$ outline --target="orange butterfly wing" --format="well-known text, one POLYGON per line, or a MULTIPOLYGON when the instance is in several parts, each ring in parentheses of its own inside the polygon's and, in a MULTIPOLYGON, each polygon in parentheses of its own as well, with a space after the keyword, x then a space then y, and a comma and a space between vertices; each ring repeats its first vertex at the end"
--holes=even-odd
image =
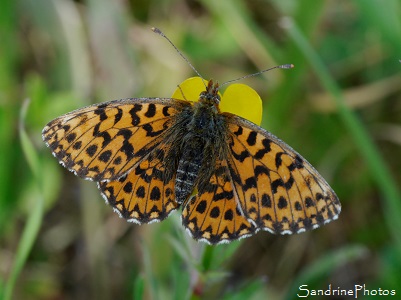
POLYGON ((289 146, 269 132, 242 118, 229 114, 224 114, 227 116, 228 128, 230 134, 228 162, 231 176, 242 210, 249 221, 262 230, 266 230, 272 233, 287 234, 297 233, 316 228, 337 218, 341 210, 341 205, 335 193, 319 173, 303 158, 289 146))
POLYGON ((289 146, 267 131, 252 123, 237 116, 224 112, 228 126, 226 148, 221 151, 222 158, 217 158, 215 169, 211 178, 203 188, 198 186, 198 193, 185 204, 182 215, 182 222, 193 238, 213 244, 223 243, 249 236, 262 229, 272 233, 289 234, 297 233, 316 228, 337 218, 341 210, 340 203, 335 193, 317 171, 303 158, 289 146))
POLYGON ((166 169, 166 165, 163 161, 164 155, 168 150, 168 146, 162 143, 134 168, 128 173, 117 180, 109 181, 102 181, 97 185, 106 201, 123 217, 128 221, 140 224, 145 223, 150 223, 163 220, 174 210, 178 208, 178 204, 175 200, 174 186, 175 180, 175 171, 166 169))
POLYGON ((204 241, 211 244, 223 243, 252 235, 257 231, 257 228, 244 217, 236 195, 226 160, 217 160, 210 180, 202 186, 198 186, 198 193, 184 205, 182 216, 182 222, 190 234, 194 239, 204 241))
POLYGON ((162 98, 137 98, 112 101, 86 107, 69 113, 55 119, 47 124, 42 133, 43 139, 61 164, 80 177, 97 181, 108 180, 116 180, 138 164, 149 153, 155 149, 162 139, 162 135, 173 122, 174 116, 185 107, 191 105, 184 101, 162 98))

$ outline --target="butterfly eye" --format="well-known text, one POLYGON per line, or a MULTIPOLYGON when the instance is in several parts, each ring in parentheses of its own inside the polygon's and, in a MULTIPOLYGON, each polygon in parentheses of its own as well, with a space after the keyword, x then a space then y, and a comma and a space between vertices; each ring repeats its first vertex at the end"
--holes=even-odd
POLYGON ((217 94, 215 95, 213 95, 213 102, 218 105, 220 104, 220 100, 221 100, 220 96, 217 94))

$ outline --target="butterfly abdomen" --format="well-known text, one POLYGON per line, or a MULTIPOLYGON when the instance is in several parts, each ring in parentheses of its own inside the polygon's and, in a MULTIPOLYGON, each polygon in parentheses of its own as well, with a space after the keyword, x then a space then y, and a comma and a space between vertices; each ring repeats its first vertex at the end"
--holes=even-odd
POLYGON ((184 203, 191 194, 194 189, 196 181, 198 177, 202 164, 204 155, 203 154, 203 150, 204 146, 203 142, 199 139, 192 139, 184 146, 183 150, 182 155, 179 161, 176 176, 175 183, 176 201, 180 204, 184 203))
POLYGON ((185 203, 196 187, 204 181, 208 181, 210 177, 211 173, 209 172, 212 167, 210 163, 210 158, 213 157, 212 149, 219 147, 219 143, 216 144, 217 131, 221 130, 220 126, 215 123, 220 118, 212 106, 201 103, 196 103, 193 107, 190 117, 188 116, 189 121, 186 125, 186 133, 182 139, 179 152, 180 153, 176 176, 175 185, 176 201, 180 204, 185 203))

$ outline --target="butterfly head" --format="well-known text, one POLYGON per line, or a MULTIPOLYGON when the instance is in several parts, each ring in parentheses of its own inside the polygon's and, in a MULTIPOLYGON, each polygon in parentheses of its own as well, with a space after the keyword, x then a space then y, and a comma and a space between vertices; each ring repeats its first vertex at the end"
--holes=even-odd
POLYGON ((206 89, 206 91, 201 92, 199 102, 212 106, 213 105, 217 107, 218 107, 219 104, 221 99, 218 93, 219 89, 219 85, 217 82, 213 84, 213 80, 209 80, 208 85, 206 89))

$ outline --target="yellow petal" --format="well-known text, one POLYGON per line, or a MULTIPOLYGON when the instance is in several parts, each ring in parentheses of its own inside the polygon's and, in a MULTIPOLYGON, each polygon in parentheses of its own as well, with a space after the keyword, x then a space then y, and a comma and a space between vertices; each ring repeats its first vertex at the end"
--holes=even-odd
POLYGON ((207 87, 208 81, 204 80, 199 77, 192 77, 185 80, 185 81, 180 84, 174 92, 172 98, 177 99, 190 101, 195 102, 199 100, 200 93, 206 90, 205 84, 207 87))
MULTIPOLYGON (((219 107, 222 112, 229 112, 242 117, 258 125, 261 125, 262 113, 262 102, 260 97, 255 90, 244 84, 231 84, 226 90, 221 98, 221 101, 219 107)), ((187 79, 179 85, 173 94, 172 98, 195 102, 199 100, 199 96, 201 92, 205 91, 205 85, 207 86, 208 82, 198 77, 193 77, 187 79)))
POLYGON ((260 97, 255 90, 244 84, 231 84, 226 90, 223 95, 222 99, 220 103, 220 110, 223 112, 229 112, 240 116, 258 125, 262 124, 261 123, 262 117, 262 102, 260 97))

